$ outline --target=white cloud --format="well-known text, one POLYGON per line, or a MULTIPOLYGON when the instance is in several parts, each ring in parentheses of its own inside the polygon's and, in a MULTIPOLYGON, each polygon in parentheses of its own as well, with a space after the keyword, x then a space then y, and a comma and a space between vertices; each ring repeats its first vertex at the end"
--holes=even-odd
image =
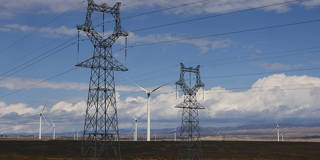
MULTIPOLYGON (((142 36, 136 35, 137 34, 130 32, 132 33, 129 33, 128 41, 129 45, 134 45, 154 43, 165 41, 172 41, 175 43, 185 44, 189 44, 200 48, 201 52, 204 53, 209 52, 207 51, 212 50, 220 48, 227 48, 231 45, 232 41, 229 39, 217 40, 213 40, 204 38, 200 39, 185 39, 184 41, 184 37, 174 36, 170 34, 154 34, 142 36)), ((124 39, 120 39, 120 43, 124 44, 124 39)))
MULTIPOLYGON (((73 90, 88 90, 88 86, 89 87, 87 83, 67 82, 57 82, 47 81, 40 79, 31 79, 12 77, 8 77, 10 78, 0 78, 0 88, 5 88, 11 90, 29 89, 36 88, 45 88, 54 89, 73 90)), ((140 91, 136 86, 129 86, 120 85, 116 86, 117 91, 131 92, 135 92, 140 91)))
POLYGON ((86 1, 72 0, 2 0, 0 1, 1 5, 0 9, 2 10, 2 17, 6 16, 13 16, 17 14, 21 14, 27 12, 44 13, 48 12, 61 13, 69 11, 73 11, 82 8, 84 9, 84 2, 86 1))
POLYGON ((44 34, 42 35, 48 37, 52 37, 63 36, 65 35, 70 36, 77 35, 78 32, 77 32, 76 28, 69 28, 65 26, 61 26, 56 28, 46 27, 35 27, 26 25, 12 24, 6 24, 8 25, 3 25, 0 29, 0 31, 7 32, 11 31, 30 32, 36 32, 44 34))
POLYGON ((258 62, 256 64, 261 67, 267 70, 287 70, 300 68, 304 66, 303 64, 298 64, 292 65, 277 63, 279 62, 274 63, 258 62))
POLYGON ((302 4, 303 5, 307 7, 314 7, 320 5, 320 0, 306 0, 308 1, 303 1, 302 4))
POLYGON ((65 112, 74 113, 79 116, 84 115, 86 108, 86 102, 84 101, 79 102, 75 104, 69 103, 64 101, 60 101, 62 102, 59 102, 51 107, 50 112, 65 112))
POLYGON ((0 102, 0 116, 7 115, 5 114, 15 113, 19 115, 28 114, 32 114, 37 112, 37 109, 32 108, 28 107, 27 106, 27 105, 22 103, 14 104, 9 105, 3 102, 0 102))
MULTIPOLYGON (((198 47, 201 49, 202 53, 206 53, 210 50, 212 50, 220 48, 227 48, 231 45, 232 41, 230 39, 216 40, 204 39, 206 38, 198 39, 189 39, 183 40, 183 37, 173 36, 170 34, 152 34, 143 36, 130 32, 129 35, 128 40, 129 44, 139 44, 159 42, 164 41, 174 41, 176 42, 174 43, 186 44, 190 44, 194 46, 198 47)), ((70 28, 63 26, 57 28, 43 27, 39 28, 31 26, 26 25, 12 24, 6 24, 8 25, 0 26, 0 31, 5 32, 13 31, 28 32, 37 32, 43 34, 43 36, 48 37, 68 36, 72 36, 77 35, 78 31, 74 28, 70 28)), ((123 46, 125 40, 121 37, 120 42, 123 46)), ((109 31, 105 33, 113 33, 109 31)), ((82 32, 80 34, 84 35, 82 32)))
MULTIPOLYGON (((258 80, 252 84, 250 89, 242 91, 234 91, 219 87, 214 87, 205 91, 205 101, 199 98, 199 102, 207 108, 200 113, 201 118, 213 122, 218 119, 223 123, 234 121, 241 119, 241 123, 256 121, 263 121, 267 120, 273 122, 284 119, 318 119, 320 114, 320 109, 318 105, 320 102, 320 78, 307 76, 288 76, 284 74, 275 74, 258 80)), ((174 127, 180 122, 180 116, 179 109, 173 108, 179 103, 183 101, 182 96, 176 99, 174 87, 166 87, 163 91, 153 94, 150 105, 153 128, 174 127)), ((66 131, 71 126, 81 128, 83 123, 83 119, 85 112, 86 104, 85 99, 76 103, 71 103, 67 101, 62 101, 48 107, 45 112, 53 121, 57 121, 61 130, 66 131)), ((117 98, 118 110, 120 122, 120 126, 125 127, 129 127, 133 117, 139 117, 144 120, 146 119, 146 96, 129 96, 121 99, 118 93, 117 98)), ((0 104, 0 120, 7 121, 6 116, 16 113, 12 119, 15 121, 26 118, 26 115, 38 115, 40 106, 36 108, 25 104, 13 104, 9 105, 2 102, 0 104)), ((38 116, 28 117, 34 121, 38 121, 38 116)))
POLYGON ((278 74, 260 79, 253 84, 249 90, 245 91, 235 92, 225 89, 217 87, 207 91, 205 106, 207 106, 211 117, 221 117, 231 112, 240 114, 237 116, 242 116, 251 114, 254 115, 261 115, 271 119, 292 118, 317 118, 316 114, 320 114, 320 110, 317 104, 319 100, 320 86, 320 78, 305 76, 287 76, 283 74, 278 74))
POLYGON ((88 88, 88 84, 83 83, 69 82, 54 82, 46 81, 38 79, 34 79, 16 78, 2 78, 0 82, 0 87, 2 88, 6 88, 12 90, 26 89, 37 88, 46 88, 57 89, 76 90, 87 90, 88 88))
MULTIPOLYGON (((7 17, 11 17, 17 14, 21 14, 26 12, 45 13, 51 12, 56 13, 62 13, 70 11, 80 10, 85 10, 87 0, 79 1, 81 0, 0 0, 1 8, 0 17, 4 18, 7 17)), ((244 9, 277 3, 287 2, 289 0, 216 0, 214 1, 204 1, 200 3, 193 3, 193 5, 187 5, 183 7, 173 9, 167 11, 167 13, 182 14, 189 14, 212 13, 224 13, 232 11, 244 9)), ((173 1, 165 0, 120 0, 123 4, 123 9, 126 10, 140 9, 147 10, 153 7, 158 7, 165 8, 195 2, 192 0, 177 0, 173 1)), ((286 12, 290 10, 290 5, 282 5, 280 6, 275 6, 263 9, 267 11, 286 12)), ((319 0, 307 0, 296 4, 311 7, 317 6, 320 4, 319 0)), ((110 5, 116 3, 112 0, 95 0, 99 4, 105 2, 110 5)))
POLYGON ((263 62, 259 62, 256 64, 261 67, 268 70, 288 70, 292 68, 290 65, 287 65, 279 63, 273 63, 271 64, 263 62))

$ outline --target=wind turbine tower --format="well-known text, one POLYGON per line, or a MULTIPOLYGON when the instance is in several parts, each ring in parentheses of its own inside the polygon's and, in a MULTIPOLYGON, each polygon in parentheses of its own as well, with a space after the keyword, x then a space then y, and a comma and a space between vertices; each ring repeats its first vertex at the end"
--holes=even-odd
POLYGON ((57 139, 56 138, 56 127, 55 123, 52 124, 53 128, 53 140, 57 139))
POLYGON ((43 112, 45 108, 45 106, 43 106, 41 110, 40 115, 39 128, 39 140, 43 139, 42 138, 42 124, 43 112))
POLYGON ((134 141, 137 141, 138 137, 138 119, 136 118, 134 119, 135 123, 135 127, 134 136, 134 141))
POLYGON ((183 142, 177 159, 184 160, 186 159, 191 160, 197 160, 201 159, 202 153, 200 143, 200 129, 199 110, 205 108, 201 104, 197 102, 197 93, 199 89, 204 87, 204 85, 201 81, 200 76, 200 64, 196 67, 185 67, 183 63, 181 63, 181 68, 180 79, 175 84, 180 86, 184 94, 184 101, 176 106, 174 107, 182 109, 182 118, 180 132, 180 137, 182 137, 183 142), (192 83, 192 73, 195 77, 195 81, 196 82, 192 83), (189 82, 185 80, 185 76, 189 77, 189 82))
POLYGON ((150 105, 151 94, 156 91, 162 87, 166 85, 166 84, 153 88, 155 89, 149 90, 144 88, 136 84, 143 92, 144 90, 147 96, 147 141, 150 141, 150 108, 149 103, 150 105))
POLYGON ((277 141, 280 142, 280 127, 278 123, 277 123, 276 127, 277 133, 277 141))

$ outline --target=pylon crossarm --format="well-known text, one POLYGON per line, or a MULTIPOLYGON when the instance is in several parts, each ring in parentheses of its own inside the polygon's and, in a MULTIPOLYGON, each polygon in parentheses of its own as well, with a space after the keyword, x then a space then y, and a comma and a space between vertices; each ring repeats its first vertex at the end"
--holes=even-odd
POLYGON ((74 66, 80 67, 91 68, 99 68, 105 70, 123 71, 128 71, 128 69, 117 61, 116 59, 113 59, 113 62, 109 59, 104 56, 98 56, 94 56, 74 66), (106 66, 99 64, 94 63, 94 60, 99 59, 97 58, 101 58, 107 61, 109 65, 107 66, 106 66), (105 57, 103 58, 101 57, 105 57))

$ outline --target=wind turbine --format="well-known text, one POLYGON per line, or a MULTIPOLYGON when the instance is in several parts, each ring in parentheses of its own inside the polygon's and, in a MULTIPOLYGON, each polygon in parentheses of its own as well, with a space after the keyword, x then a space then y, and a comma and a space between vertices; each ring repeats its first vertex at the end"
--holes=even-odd
POLYGON ((40 116, 39 129, 39 140, 41 140, 42 136, 41 138, 42 134, 42 122, 43 112, 45 108, 45 106, 43 106, 41 112, 40 111, 40 116))
POLYGON ((176 140, 176 135, 177 129, 176 128, 174 129, 170 131, 169 130, 169 134, 172 134, 173 132, 173 138, 175 142, 176 140))
POLYGON ((288 129, 286 128, 282 130, 280 134, 281 134, 281 141, 284 142, 284 136, 288 131, 288 129))
POLYGON ((277 136, 277 141, 280 142, 280 127, 278 123, 276 124, 277 136))
POLYGON ((150 109, 149 105, 151 97, 151 94, 156 91, 160 88, 166 85, 168 84, 166 84, 162 85, 154 88, 155 89, 149 90, 144 88, 136 84, 143 92, 144 90, 147 96, 147 141, 150 141, 150 109))
POLYGON ((138 120, 135 116, 133 119, 135 124, 134 125, 133 139, 135 141, 137 141, 138 137, 138 120))
POLYGON ((56 134, 56 127, 55 123, 51 124, 53 125, 53 139, 54 141, 56 137, 55 132, 56 134))
POLYGON ((47 119, 44 113, 45 106, 44 106, 41 113, 40 114, 40 124, 39 135, 39 139, 41 139, 41 133, 42 119, 42 117, 53 130, 53 134, 52 137, 54 141, 56 137, 55 133, 56 131, 56 127, 55 123, 54 123, 49 119, 47 119))

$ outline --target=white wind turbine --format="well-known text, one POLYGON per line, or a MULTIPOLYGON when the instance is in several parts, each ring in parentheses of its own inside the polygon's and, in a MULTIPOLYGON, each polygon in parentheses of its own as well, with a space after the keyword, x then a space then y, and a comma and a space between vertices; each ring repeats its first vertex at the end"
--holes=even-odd
POLYGON ((173 134, 173 140, 176 141, 177 140, 176 136, 177 130, 177 128, 174 129, 170 131, 169 130, 169 134, 173 134))
POLYGON ((56 136, 56 127, 55 123, 52 123, 53 131, 53 140, 55 140, 56 136))
POLYGON ((275 128, 277 131, 277 141, 280 142, 280 127, 278 123, 276 124, 276 128, 275 128))
POLYGON ((43 106, 40 113, 40 117, 39 128, 39 140, 41 140, 42 136, 41 138, 42 134, 42 122, 43 112, 45 108, 45 106, 43 106))
POLYGON ((151 97, 151 94, 160 88, 166 85, 168 84, 166 84, 162 85, 154 88, 155 89, 149 90, 144 88, 136 84, 143 92, 144 90, 147 96, 147 141, 150 141, 150 109, 149 105, 151 97))
POLYGON ((45 106, 44 106, 40 114, 40 122, 39 135, 39 139, 41 139, 42 129, 42 117, 45 121, 45 123, 46 121, 48 125, 51 125, 49 126, 53 129, 53 133, 52 137, 54 141, 56 138, 56 127, 55 123, 54 123, 49 119, 47 119, 44 113, 45 106))
POLYGON ((286 128, 282 130, 280 134, 281 134, 281 141, 284 142, 284 136, 288 131, 288 129, 286 128))
POLYGON ((141 120, 141 116, 135 116, 133 117, 134 123, 132 128, 133 132, 133 139, 134 141, 138 141, 138 129, 139 121, 141 120))
POLYGON ((135 141, 137 141, 138 137, 138 118, 135 117, 133 118, 134 122, 134 126, 133 139, 135 141))

